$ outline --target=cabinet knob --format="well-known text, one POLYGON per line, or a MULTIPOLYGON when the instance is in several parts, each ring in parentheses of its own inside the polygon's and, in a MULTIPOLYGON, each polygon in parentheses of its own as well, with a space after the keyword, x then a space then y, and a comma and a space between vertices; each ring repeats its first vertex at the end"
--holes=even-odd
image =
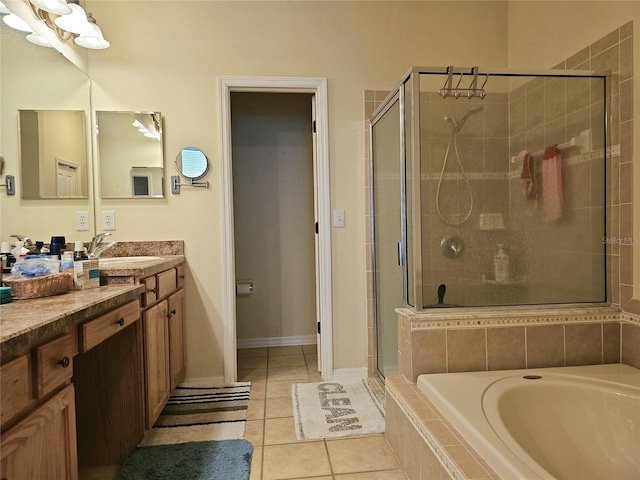
POLYGON ((155 294, 156 294, 156 288, 151 288, 153 289, 149 289, 149 292, 155 294))
POLYGON ((70 363, 70 361, 69 357, 65 356, 58 362, 63 368, 65 368, 69 367, 70 363))
POLYGON ((124 326, 125 322, 124 318, 120 318, 116 323, 121 327, 124 326))
POLYGON ((170 318, 174 315, 176 314, 176 309, 174 309, 170 311, 169 312, 167 316, 169 318, 170 318))

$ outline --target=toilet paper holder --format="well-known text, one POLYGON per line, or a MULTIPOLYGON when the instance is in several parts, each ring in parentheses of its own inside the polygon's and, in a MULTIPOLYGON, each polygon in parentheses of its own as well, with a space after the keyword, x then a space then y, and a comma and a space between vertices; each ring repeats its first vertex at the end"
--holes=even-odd
POLYGON ((248 295, 254 293, 254 280, 237 280, 236 283, 236 295, 248 295))

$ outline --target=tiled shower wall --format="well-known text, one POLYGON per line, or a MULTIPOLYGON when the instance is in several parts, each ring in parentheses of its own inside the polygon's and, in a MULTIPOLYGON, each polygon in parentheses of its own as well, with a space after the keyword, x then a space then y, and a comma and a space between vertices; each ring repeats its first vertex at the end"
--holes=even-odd
POLYGON ((467 305, 491 305, 513 303, 513 289, 507 286, 496 287, 484 282, 483 278, 493 277, 493 258, 497 251, 497 244, 508 244, 507 230, 485 230, 480 228, 482 213, 500 214, 508 226, 509 203, 509 96, 504 93, 492 93, 483 100, 477 99, 458 100, 451 97, 443 98, 437 93, 422 91, 421 96, 421 191, 423 296, 425 305, 438 303, 437 293, 439 284, 447 284, 445 303, 467 305), (456 258, 444 256, 440 244, 442 238, 458 235, 464 242, 463 256, 456 258), (483 109, 470 114, 454 140, 452 138, 452 124, 445 118, 455 118, 458 123, 473 107, 483 109))
MULTIPOLYGON (((633 57, 632 46, 633 24, 629 22, 569 58, 554 68, 563 69, 580 69, 607 70, 611 72, 609 123, 609 145, 613 146, 608 175, 608 206, 610 210, 607 235, 609 250, 607 256, 607 265, 610 269, 609 298, 613 305, 622 307, 620 334, 621 344, 626 346, 621 358, 632 365, 640 366, 640 302, 631 301, 633 293, 633 216, 632 192, 633 182, 633 57)), ((373 267, 371 259, 370 175, 369 120, 373 112, 389 92, 382 91, 365 91, 366 180, 367 206, 366 231, 367 245, 368 319, 369 355, 368 360, 369 374, 375 373, 375 319, 373 283, 373 267)), ((552 85, 548 85, 547 92, 554 90, 565 98, 564 104, 572 107, 565 111, 564 132, 566 137, 572 136, 591 120, 599 107, 598 91, 584 91, 584 100, 575 98, 579 91, 552 85), (589 101, 581 106, 580 101, 589 101)), ((572 183, 565 186, 570 196, 585 183, 577 181, 586 175, 599 174, 591 161, 566 161, 564 169, 578 166, 577 171, 567 172, 566 178, 573 178, 572 183)), ((599 206, 588 199, 598 198, 600 191, 579 192, 584 202, 578 204, 584 215, 590 208, 592 215, 599 206)), ((512 132, 512 156, 522 150, 520 140, 516 133, 512 132)), ((526 97, 527 87, 533 93, 535 83, 513 92, 511 101, 515 101, 518 95, 526 97)), ((588 258, 599 245, 591 244, 581 246, 583 258, 588 258)), ((519 176, 511 180, 510 190, 521 189, 519 176)), ((601 342, 608 345, 611 337, 601 333, 601 342)), ((542 144, 562 141, 543 137, 542 144)), ((602 147, 602 138, 596 135, 594 149, 597 144, 602 147)), ((592 262, 587 266, 592 271, 599 267, 592 262)), ((423 206, 427 211, 432 212, 432 206, 423 206)), ((433 191, 428 198, 432 202, 435 195, 433 191)), ((515 331, 504 334, 517 336, 515 331)), ((538 148, 526 146, 536 152, 538 148)), ((571 228, 566 235, 572 237, 571 228)), ((588 222, 592 222, 593 216, 589 216, 588 222)), ((544 83, 537 88, 545 88, 544 83)))

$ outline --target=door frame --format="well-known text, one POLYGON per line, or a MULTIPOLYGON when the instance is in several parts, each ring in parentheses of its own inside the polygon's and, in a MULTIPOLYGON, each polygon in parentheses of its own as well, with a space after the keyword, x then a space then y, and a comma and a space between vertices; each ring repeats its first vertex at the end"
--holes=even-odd
POLYGON ((316 107, 317 168, 314 180, 316 192, 318 231, 318 256, 316 260, 319 283, 318 288, 319 295, 317 317, 321 331, 321 350, 318 360, 323 380, 331 380, 333 372, 332 325, 332 284, 331 261, 330 196, 328 125, 328 98, 327 79, 319 77, 264 77, 242 76, 220 76, 218 80, 219 110, 220 115, 223 218, 223 276, 224 374, 225 384, 237 381, 235 262, 233 196, 231 110, 231 92, 301 93, 311 93, 315 95, 316 107))

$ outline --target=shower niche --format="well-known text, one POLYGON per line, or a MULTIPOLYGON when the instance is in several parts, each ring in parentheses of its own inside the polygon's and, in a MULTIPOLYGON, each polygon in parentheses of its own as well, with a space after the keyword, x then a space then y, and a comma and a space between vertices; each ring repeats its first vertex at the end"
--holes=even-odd
POLYGON ((607 76, 606 72, 551 70, 536 74, 449 67, 413 67, 377 109, 371 119, 372 234, 376 323, 379 370, 384 374, 394 372, 393 360, 384 372, 385 356, 393 359, 397 344, 395 308, 406 306, 419 312, 442 307, 480 307, 554 304, 598 303, 607 301, 606 262, 607 76))

